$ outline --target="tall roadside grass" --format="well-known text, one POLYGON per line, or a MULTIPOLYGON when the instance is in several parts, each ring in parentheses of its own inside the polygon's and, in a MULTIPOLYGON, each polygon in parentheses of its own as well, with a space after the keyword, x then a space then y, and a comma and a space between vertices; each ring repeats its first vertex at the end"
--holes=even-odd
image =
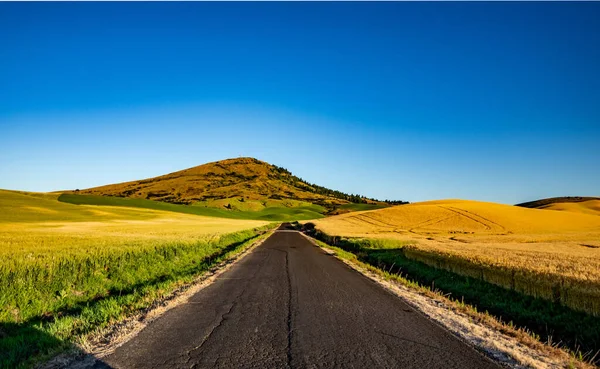
POLYGON ((600 286, 596 280, 583 280, 541 271, 510 267, 505 265, 497 265, 479 260, 470 260, 448 252, 428 250, 422 250, 412 245, 402 248, 404 256, 409 259, 421 262, 432 267, 449 271, 459 275, 473 278, 529 296, 546 300, 598 317, 600 316, 600 286))
POLYGON ((159 242, 141 248, 101 248, 81 254, 61 253, 52 254, 42 258, 29 258, 26 253, 19 258, 8 258, 0 261, 0 368, 27 367, 43 358, 67 349, 93 331, 106 326, 151 305, 153 301, 167 294, 182 283, 189 282, 212 266, 242 250, 263 233, 276 225, 269 225, 264 227, 232 233, 191 242, 159 242))
MULTIPOLYGON (((355 255, 356 259, 387 273, 400 275, 410 282, 430 287, 460 302, 471 305, 478 311, 485 311, 507 324, 528 330, 542 342, 558 343, 585 359, 600 361, 600 318, 592 314, 577 310, 564 304, 561 293, 577 296, 575 292, 586 286, 577 286, 578 290, 560 290, 554 294, 542 294, 548 287, 544 282, 567 288, 568 284, 561 281, 547 281, 547 276, 530 275, 527 271, 509 270, 500 270, 484 264, 471 263, 465 259, 452 258, 442 254, 420 250, 410 243, 387 239, 383 240, 359 238, 347 238, 328 235, 309 226, 306 232, 321 241, 355 255), (534 294, 530 291, 541 291, 534 294)), ((580 306, 591 306, 580 302, 580 306)))

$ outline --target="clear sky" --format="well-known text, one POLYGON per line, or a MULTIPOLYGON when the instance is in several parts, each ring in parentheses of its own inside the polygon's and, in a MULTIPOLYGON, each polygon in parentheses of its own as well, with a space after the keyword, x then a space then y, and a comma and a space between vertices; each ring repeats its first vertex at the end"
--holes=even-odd
POLYGON ((0 3, 0 188, 39 191, 81 188, 150 177, 225 158, 250 156, 285 167, 308 181, 339 190, 375 197, 415 201, 444 198, 461 198, 510 203, 563 195, 600 196, 600 3, 183 3, 0 3))

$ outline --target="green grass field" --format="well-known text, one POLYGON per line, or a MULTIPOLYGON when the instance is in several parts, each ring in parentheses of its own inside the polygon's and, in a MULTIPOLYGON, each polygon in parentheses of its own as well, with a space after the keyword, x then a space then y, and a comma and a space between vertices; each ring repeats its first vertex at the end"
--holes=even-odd
POLYGON ((242 250, 266 230, 277 225, 266 221, 219 218, 144 208, 115 206, 76 205, 58 201, 58 195, 7 191, 0 190, 0 368, 29 367, 43 359, 69 348, 75 343, 83 343, 89 335, 148 306, 185 282, 189 282, 212 266, 242 250))
POLYGON ((213 203, 202 202, 195 205, 181 205, 142 199, 89 195, 62 194, 57 198, 61 202, 79 205, 92 205, 111 206, 132 207, 206 216, 227 218, 232 219, 246 219, 272 221, 287 221, 316 219, 324 217, 322 213, 326 210, 321 206, 308 203, 295 202, 292 207, 277 205, 274 201, 266 204, 273 206, 263 207, 258 210, 239 210, 241 202, 237 199, 227 199, 227 204, 231 204, 232 210, 222 208, 212 207, 213 203))

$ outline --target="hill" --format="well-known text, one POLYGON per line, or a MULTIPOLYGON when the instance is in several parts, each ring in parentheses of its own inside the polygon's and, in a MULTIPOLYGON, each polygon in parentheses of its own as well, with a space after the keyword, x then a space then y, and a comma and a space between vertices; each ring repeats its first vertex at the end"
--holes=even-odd
POLYGON ((594 215, 600 215, 600 198, 596 197, 558 197, 554 198, 548 198, 520 204, 516 206, 540 209, 550 210, 565 211, 585 214, 594 215))
POLYGON ((584 202, 592 200, 600 200, 600 197, 581 197, 575 196, 577 197, 558 197, 542 199, 536 200, 534 201, 517 204, 515 206, 530 208, 543 208, 553 204, 560 203, 573 203, 584 202))
POLYGON ((600 216, 561 211, 550 211, 485 202, 456 200, 442 200, 409 204, 376 210, 339 215, 312 221, 318 230, 330 236, 330 240, 340 240, 339 236, 354 238, 379 239, 369 241, 373 245, 371 255, 401 255, 428 265, 486 281, 531 296, 557 301, 566 306, 600 316, 600 216))
MULTIPOLYGON (((83 229, 94 224, 98 225, 104 222, 123 226, 129 224, 130 228, 135 228, 134 224, 151 223, 155 221, 176 221, 192 224, 196 227, 203 225, 221 223, 228 227, 232 225, 241 225, 246 228, 250 228, 267 224, 268 219, 249 220, 242 217, 226 219, 217 219, 214 214, 194 213, 174 210, 170 208, 135 206, 124 206, 119 204, 103 203, 103 207, 85 204, 73 204, 63 201, 59 201, 59 194, 4 190, 0 189, 0 228, 18 228, 17 224, 25 224, 30 225, 37 224, 46 229, 53 229, 68 224, 72 229, 78 222, 83 229)), ((233 232, 240 229, 233 227, 233 232)), ((0 231, 0 238, 4 235, 0 231)), ((158 203, 162 205, 172 205, 166 204, 158 203)), ((217 218, 227 218, 221 216, 217 218)))
POLYGON ((378 210, 345 214, 321 220, 315 222, 325 231, 332 234, 368 234, 372 235, 403 234, 412 236, 442 234, 518 235, 542 234, 568 232, 595 231, 600 230, 600 218, 584 214, 569 214, 558 212, 540 212, 539 210, 494 203, 460 200, 440 200, 390 207, 378 210))
POLYGON ((306 182, 285 169, 253 158, 237 158, 213 162, 153 178, 108 185, 87 189, 64 192, 73 195, 92 195, 151 200, 174 204, 191 205, 242 211, 259 211, 267 208, 282 207, 289 208, 306 207, 317 205, 323 207, 323 212, 353 209, 349 204, 358 203, 367 206, 380 207, 386 204, 355 195, 351 195, 306 182))
MULTIPOLYGON (((231 203, 238 203, 238 199, 228 200, 228 208, 202 205, 185 205, 142 199, 92 195, 64 194, 59 194, 58 201, 71 204, 80 205, 88 205, 118 207, 138 208, 214 217, 236 219, 247 219, 273 221, 290 221, 322 218, 325 208, 318 205, 307 203, 303 205, 299 202, 294 206, 285 206, 286 203, 282 202, 271 204, 271 201, 265 201, 265 206, 261 208, 253 210, 251 209, 241 210, 231 205, 231 203)), ((243 202, 244 205, 248 205, 248 202, 243 202)))
POLYGON ((576 202, 562 202, 554 203, 540 207, 540 209, 575 212, 578 213, 600 216, 600 200, 586 200, 588 201, 576 202))

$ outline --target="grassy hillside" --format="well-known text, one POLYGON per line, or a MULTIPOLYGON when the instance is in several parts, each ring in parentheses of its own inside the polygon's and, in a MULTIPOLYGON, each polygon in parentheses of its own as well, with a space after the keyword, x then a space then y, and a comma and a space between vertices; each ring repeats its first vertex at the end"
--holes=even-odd
POLYGON ((88 221, 93 218, 97 221, 131 219, 142 220, 156 218, 158 213, 141 209, 117 208, 100 208, 92 206, 76 206, 58 201, 60 194, 37 193, 14 191, 0 190, 0 222, 10 223, 25 222, 77 221, 88 221))
POLYGON ((306 202, 295 201, 289 206, 285 206, 285 202, 279 201, 265 202, 248 200, 240 203, 249 207, 245 208, 239 206, 239 199, 231 199, 215 200, 208 202, 201 202, 191 205, 174 204, 157 201, 135 198, 126 198, 107 196, 68 194, 61 194, 57 199, 61 202, 79 205, 93 205, 127 207, 157 210, 196 215, 234 219, 248 219, 272 221, 287 221, 323 218, 324 207, 306 202))
POLYGON ((64 250, 73 255, 101 249, 101 245, 112 248, 145 246, 144 241, 151 245, 153 240, 166 241, 194 241, 201 238, 267 225, 268 221, 230 219, 186 214, 158 209, 112 206, 74 205, 57 201, 57 195, 52 195, 0 190, 0 254, 5 260, 30 255, 34 259, 47 252, 51 254, 58 250, 64 250))
POLYGON ((83 341, 87 334, 151 305, 154 300, 162 297, 184 282, 188 282, 220 261, 247 246, 261 231, 256 227, 270 227, 267 221, 230 219, 146 208, 115 206, 75 205, 58 201, 56 194, 41 194, 0 190, 0 367, 5 368, 29 366, 42 356, 52 354, 68 348, 71 343, 83 341))
POLYGON ((291 200, 319 205, 331 209, 352 202, 361 202, 366 200, 309 183, 293 175, 287 170, 253 158, 236 158, 209 163, 184 170, 153 178, 116 184, 69 192, 73 194, 97 195, 152 200, 177 204, 194 204, 201 203, 207 206, 220 208, 227 206, 214 200, 236 199, 243 201, 265 201, 287 203, 276 207, 295 207, 291 200))
POLYGON ((328 215, 338 215, 358 211, 374 210, 384 208, 388 206, 387 204, 375 203, 350 203, 348 204, 344 204, 337 207, 333 210, 328 213, 328 215))

